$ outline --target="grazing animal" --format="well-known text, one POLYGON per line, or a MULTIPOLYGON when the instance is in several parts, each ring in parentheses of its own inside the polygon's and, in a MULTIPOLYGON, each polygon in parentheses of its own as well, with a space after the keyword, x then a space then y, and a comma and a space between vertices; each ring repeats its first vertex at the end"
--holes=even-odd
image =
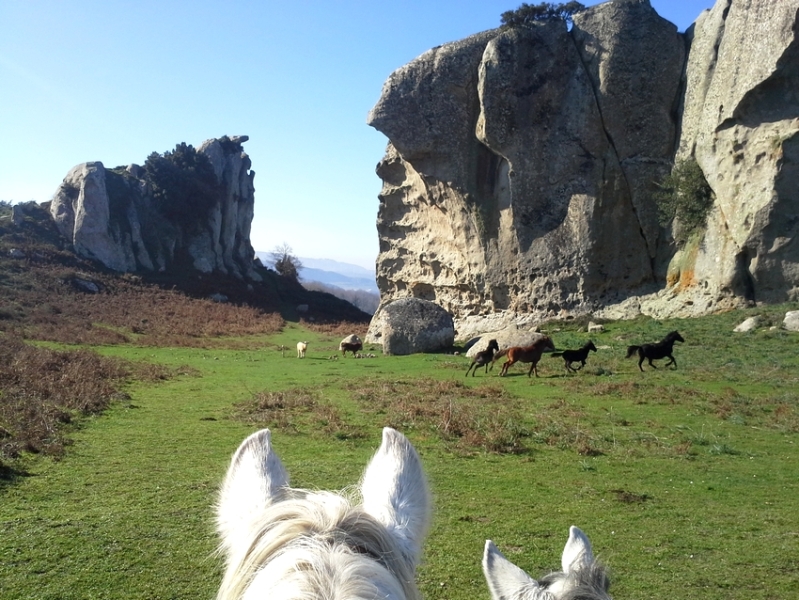
POLYGON ((341 341, 339 345, 339 349, 342 353, 343 356, 346 356, 346 352, 348 351, 352 352, 354 358, 358 352, 362 349, 363 345, 361 339, 357 335, 353 334, 348 336, 341 341))
POLYGON ((297 357, 300 358, 304 358, 306 353, 307 347, 307 342, 302 341, 297 343, 297 357))
POLYGON ((499 346, 496 339, 491 339, 488 343, 487 348, 474 356, 472 362, 467 371, 465 376, 468 376, 470 369, 472 372, 473 377, 477 369, 481 366, 485 366, 485 373, 487 374, 489 365, 491 362, 495 353, 499 351, 499 346))
POLYGON ((510 367, 517 362, 532 363, 528 374, 529 378, 534 371, 538 378, 537 365, 544 351, 548 350, 552 351, 556 350, 554 344, 550 337, 544 336, 534 342, 529 346, 524 347, 514 346, 496 353, 492 361, 492 369, 494 363, 503 356, 507 355, 508 359, 503 365, 500 372, 500 376, 504 376, 510 367))
POLYGON ((389 600, 420 600, 420 594, 414 580, 423 542, 429 526, 431 501, 428 487, 417 452, 404 435, 391 428, 384 428, 380 446, 363 473, 357 495, 354 490, 347 496, 333 492, 304 490, 290 487, 288 474, 272 447, 270 430, 264 429, 249 436, 234 454, 222 486, 216 512, 217 529, 221 537, 220 551, 226 559, 226 572, 217 596, 218 600, 324 598, 330 600, 361 598, 379 598, 389 600))
POLYGON ((672 354, 673 346, 676 341, 683 342, 685 341, 676 330, 667 334, 665 338, 658 343, 645 344, 640 346, 634 345, 629 346, 627 350, 626 358, 630 358, 633 354, 637 353, 639 357, 638 367, 643 372, 642 364, 644 360, 648 360, 648 364, 653 368, 657 368, 652 362, 653 359, 660 359, 668 357, 671 360, 664 365, 667 366, 673 364, 676 369, 678 364, 672 354))
POLYGON ((569 536, 562 555, 562 571, 551 573, 538 580, 534 579, 506 558, 497 548, 491 540, 486 541, 482 564, 485 577, 493 600, 610 600, 609 589, 610 581, 605 567, 594 559, 590 542, 587 537, 579 528, 572 526, 569 531, 569 536))
POLYGON ((587 357, 590 351, 596 352, 597 349, 591 340, 590 340, 579 349, 575 350, 565 350, 561 352, 557 352, 552 354, 553 357, 561 357, 564 359, 565 367, 567 371, 577 372, 580 369, 585 366, 587 357), (580 361, 581 366, 574 368, 572 364, 580 361))

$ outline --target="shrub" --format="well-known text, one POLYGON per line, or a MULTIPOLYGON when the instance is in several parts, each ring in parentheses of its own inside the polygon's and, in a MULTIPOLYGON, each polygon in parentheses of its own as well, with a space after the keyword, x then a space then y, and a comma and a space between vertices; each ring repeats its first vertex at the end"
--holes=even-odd
POLYGON ((275 248, 271 255, 275 270, 282 276, 294 281, 299 281, 299 270, 303 267, 300 259, 293 254, 293 249, 285 243, 275 248))
POLYGON ((209 159, 203 154, 198 152, 190 145, 181 142, 172 152, 167 151, 162 155, 155 152, 149 155, 145 163, 145 177, 150 185, 157 209, 167 218, 183 222, 199 222, 219 200, 221 188, 209 159))
POLYGON ((660 224, 667 226, 671 223, 676 222, 674 229, 674 237, 679 246, 683 246, 693 234, 700 231, 706 227, 707 216, 714 200, 714 195, 700 167, 694 158, 676 163, 670 174, 657 184, 658 190, 655 195, 658 208, 660 224))
POLYGON ((571 24, 573 14, 585 10, 586 6, 573 0, 565 3, 556 4, 548 2, 544 2, 534 5, 523 3, 515 10, 503 12, 501 16, 501 25, 508 27, 529 26, 535 22, 561 20, 571 24))

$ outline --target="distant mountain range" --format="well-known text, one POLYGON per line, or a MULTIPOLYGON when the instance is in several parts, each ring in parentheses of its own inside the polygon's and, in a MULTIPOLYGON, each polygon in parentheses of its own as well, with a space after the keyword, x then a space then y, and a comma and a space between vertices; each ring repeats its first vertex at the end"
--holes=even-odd
MULTIPOLYGON (((303 266, 299 271, 301 282, 317 282, 347 290, 361 290, 377 294, 378 290, 374 271, 357 265, 337 261, 330 259, 321 259, 298 257, 303 266)), ((271 252, 256 252, 256 256, 266 265, 272 265, 271 252)))

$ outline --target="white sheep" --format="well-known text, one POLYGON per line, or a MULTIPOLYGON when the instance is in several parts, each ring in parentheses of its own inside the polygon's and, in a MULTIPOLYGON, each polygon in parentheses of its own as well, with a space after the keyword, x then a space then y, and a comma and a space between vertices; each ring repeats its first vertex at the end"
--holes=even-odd
POLYGON ((297 343, 297 357, 300 358, 304 358, 306 353, 308 343, 306 341, 302 341, 297 343))

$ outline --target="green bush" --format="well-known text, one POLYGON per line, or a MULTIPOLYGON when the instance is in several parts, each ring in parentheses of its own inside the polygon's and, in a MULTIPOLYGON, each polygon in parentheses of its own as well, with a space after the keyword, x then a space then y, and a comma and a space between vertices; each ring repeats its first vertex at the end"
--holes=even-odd
POLYGON ((506 27, 529 26, 534 22, 543 21, 550 21, 561 20, 570 23, 572 19, 573 14, 585 10, 586 6, 573 0, 565 3, 556 4, 548 2, 544 2, 534 5, 523 3, 515 10, 503 12, 501 16, 501 24, 506 27))
POLYGON ((655 195, 661 225, 666 226, 676 221, 678 226, 674 227, 674 239, 680 246, 684 245, 693 234, 705 228, 708 214, 714 200, 714 195, 700 167, 695 159, 691 158, 675 164, 670 174, 657 184, 658 190, 655 195))
POLYGON ((209 159, 203 154, 199 153, 190 145, 181 142, 172 152, 167 151, 162 155, 156 152, 149 155, 145 163, 145 177, 150 185, 157 209, 169 219, 184 222, 200 221, 219 200, 221 192, 221 186, 217 179, 209 159))

